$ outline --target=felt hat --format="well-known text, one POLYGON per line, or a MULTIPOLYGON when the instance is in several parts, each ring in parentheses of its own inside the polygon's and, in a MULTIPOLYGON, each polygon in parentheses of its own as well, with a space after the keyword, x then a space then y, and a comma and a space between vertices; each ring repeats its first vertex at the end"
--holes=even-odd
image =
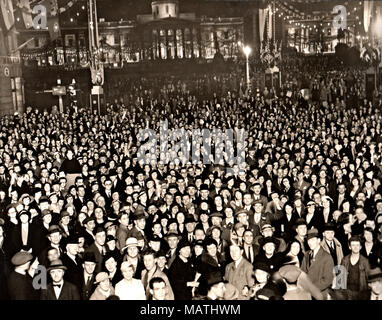
POLYGON ((47 269, 48 272, 52 270, 60 269, 63 270, 67 270, 67 267, 64 265, 63 264, 61 260, 59 259, 52 261, 48 268, 47 269))

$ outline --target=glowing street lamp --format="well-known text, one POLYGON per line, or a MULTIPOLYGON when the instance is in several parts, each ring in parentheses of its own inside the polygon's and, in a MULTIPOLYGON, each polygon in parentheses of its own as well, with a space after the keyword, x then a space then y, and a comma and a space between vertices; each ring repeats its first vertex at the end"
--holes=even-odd
POLYGON ((246 75, 247 89, 251 88, 250 87, 250 83, 249 68, 249 55, 250 55, 252 50, 251 47, 247 46, 245 46, 244 48, 243 46, 243 51, 246 57, 246 75))

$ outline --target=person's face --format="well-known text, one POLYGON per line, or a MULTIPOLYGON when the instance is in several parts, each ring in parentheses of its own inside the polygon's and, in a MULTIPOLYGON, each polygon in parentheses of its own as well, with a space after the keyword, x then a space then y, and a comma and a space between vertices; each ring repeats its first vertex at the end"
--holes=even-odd
POLYGON ((90 275, 92 275, 94 272, 96 265, 96 263, 94 262, 86 261, 83 263, 83 267, 86 273, 90 275))
POLYGON ((62 236, 61 235, 59 232, 54 232, 49 235, 49 240, 50 240, 52 244, 57 245, 59 244, 62 236))
POLYGON ((254 274, 257 281, 257 282, 261 284, 261 283, 265 283, 269 280, 268 279, 269 274, 265 271, 258 269, 256 269, 254 274))
POLYGON ((243 214, 239 214, 237 217, 238 221, 246 225, 248 220, 248 215, 245 213, 241 213, 243 214))
POLYGON ((119 221, 122 225, 127 227, 129 224, 129 216, 127 214, 123 214, 120 218, 119 221))
POLYGON ((155 282, 153 285, 153 289, 150 289, 150 293, 152 294, 154 300, 165 300, 166 296, 166 283, 163 281, 159 282, 155 282))
POLYGON ((108 272, 111 273, 115 271, 117 267, 117 263, 115 259, 111 257, 112 258, 110 258, 105 262, 105 266, 108 272))
POLYGON ((359 253, 361 249, 361 245, 359 241, 352 241, 350 244, 350 248, 352 253, 354 254, 358 254, 359 253))
POLYGON ((72 255, 74 256, 78 254, 79 249, 79 245, 77 244, 68 244, 67 247, 67 252, 72 255))
POLYGON ((162 269, 163 268, 165 267, 166 263, 167 262, 166 257, 162 256, 157 258, 157 263, 158 267, 162 269))
POLYGON ((156 260, 152 254, 148 255, 145 255, 143 258, 143 260, 145 267, 148 271, 152 270, 155 266, 156 262, 156 260))
POLYGON ((297 256, 299 254, 300 250, 300 244, 297 242, 293 242, 291 246, 290 253, 291 251, 292 255, 297 256))
POLYGON ((380 279, 379 281, 375 281, 370 283, 369 285, 371 289, 372 292, 376 295, 381 295, 382 293, 382 282, 380 279))
POLYGON ((372 243, 373 241, 373 236, 372 232, 371 232, 367 230, 365 230, 364 233, 364 237, 366 241, 367 242, 372 243))
POLYGON ((326 230, 323 235, 324 235, 325 239, 329 241, 333 241, 335 233, 333 230, 326 230))
POLYGON ((104 291, 108 291, 110 287, 110 282, 109 278, 108 278, 104 280, 99 283, 100 288, 104 291))
POLYGON ((320 244, 320 239, 316 237, 312 237, 314 238, 310 238, 308 241, 309 248, 312 250, 316 249, 320 244))
POLYGON ((230 251, 231 259, 232 257, 233 261, 237 261, 242 257, 242 253, 243 253, 241 248, 237 246, 230 246, 230 251))
POLYGON ((217 249, 215 244, 211 244, 207 246, 207 252, 213 257, 215 257, 217 253, 217 249))
POLYGON ((58 259, 59 258, 59 254, 57 249, 53 249, 49 251, 47 257, 48 255, 48 260, 51 262, 58 259))
POLYGON ((272 243, 266 243, 263 247, 264 250, 267 255, 273 255, 273 254, 275 250, 275 245, 272 243))
POLYGON ((20 219, 21 223, 25 224, 29 222, 29 216, 26 214, 22 214, 20 217, 20 219))
POLYGON ((297 234, 301 237, 305 237, 307 233, 307 226, 305 225, 299 225, 296 229, 297 234))
POLYGON ((169 237, 167 241, 168 241, 168 246, 169 244, 170 249, 174 249, 176 248, 179 241, 177 237, 169 237))
POLYGON ((133 258, 137 257, 138 253, 138 247, 136 246, 131 246, 127 248, 127 253, 129 257, 133 258))
POLYGON ((101 232, 96 233, 95 237, 95 241, 98 245, 103 246, 105 244, 106 238, 106 233, 103 231, 101 232))
POLYGON ((182 250, 181 248, 179 252, 180 256, 184 257, 185 258, 189 258, 191 254, 191 250, 190 246, 185 246, 187 247, 183 247, 182 250))
POLYGON ((63 278, 64 274, 64 270, 60 269, 55 269, 50 271, 50 274, 54 283, 59 283, 63 278))
POLYGON ((88 230, 93 231, 95 227, 95 222, 92 220, 90 221, 85 225, 88 230))
POLYGON ((132 279, 134 274, 134 270, 130 267, 128 267, 121 270, 123 276, 125 280, 129 280, 128 281, 132 279))
POLYGON ((205 236, 205 234, 203 230, 199 229, 197 229, 194 234, 195 240, 204 240, 205 236))
POLYGON ((200 215, 200 220, 204 223, 206 223, 208 220, 208 215, 204 213, 200 215))
POLYGON ((253 241, 253 233, 251 232, 245 232, 243 236, 244 243, 248 245, 252 245, 253 241))
POLYGON ((200 193, 202 198, 205 199, 208 197, 209 191, 207 190, 202 190, 200 193))

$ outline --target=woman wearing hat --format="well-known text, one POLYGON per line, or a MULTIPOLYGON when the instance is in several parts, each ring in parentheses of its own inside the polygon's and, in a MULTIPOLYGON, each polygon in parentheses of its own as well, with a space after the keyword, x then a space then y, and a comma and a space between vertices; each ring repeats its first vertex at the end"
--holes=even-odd
POLYGON ((201 263, 197 271, 202 275, 199 279, 200 284, 198 288, 198 293, 202 295, 207 295, 207 285, 206 281, 208 276, 211 272, 219 271, 220 273, 224 273, 225 262, 222 256, 218 250, 218 245, 215 239, 209 237, 204 240, 204 250, 201 256, 201 263))
POLYGON ((107 299, 109 297, 115 295, 115 291, 110 281, 108 273, 104 272, 101 272, 97 274, 95 284, 97 284, 97 286, 95 290, 91 296, 89 300, 98 300, 102 301, 107 299))
POLYGON ((199 282, 195 281, 196 274, 195 270, 191 264, 190 260, 191 252, 191 244, 185 239, 181 239, 177 246, 177 255, 170 268, 169 267, 168 276, 169 280, 174 293, 175 300, 192 300, 192 289, 199 286, 199 282))

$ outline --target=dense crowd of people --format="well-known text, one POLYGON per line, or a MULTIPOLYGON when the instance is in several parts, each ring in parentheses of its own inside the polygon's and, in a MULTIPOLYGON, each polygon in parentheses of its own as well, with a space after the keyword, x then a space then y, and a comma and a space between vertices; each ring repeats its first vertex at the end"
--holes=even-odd
MULTIPOLYGON (((227 81, 227 88, 202 100, 180 80, 154 85, 149 82, 124 92, 132 99, 128 101, 109 101, 107 115, 98 115, 85 108, 71 107, 63 114, 42 113, 29 107, 23 115, 1 117, 0 148, 0 299, 21 300, 185 300, 198 299, 221 300, 324 300, 382 300, 382 170, 381 99, 369 102, 360 92, 362 86, 360 70, 310 73, 311 99, 306 100, 299 92, 299 87, 285 81, 280 88, 240 93, 240 82, 232 74, 215 78, 215 82, 227 81), (211 139, 211 156, 204 156, 205 148, 196 153, 200 159, 190 158, 191 141, 170 140, 167 145, 143 140, 139 130, 152 129, 159 142, 162 121, 167 121, 169 130, 182 129, 190 140, 195 129, 245 129, 245 145, 224 143, 227 137, 211 139), (245 165, 238 165, 229 155, 244 156, 236 151, 241 146, 245 152, 245 165), (150 152, 141 155, 144 144, 150 152), (151 95, 154 90, 161 96, 151 95)), ((196 83, 204 84, 207 78, 201 77, 196 83)))

